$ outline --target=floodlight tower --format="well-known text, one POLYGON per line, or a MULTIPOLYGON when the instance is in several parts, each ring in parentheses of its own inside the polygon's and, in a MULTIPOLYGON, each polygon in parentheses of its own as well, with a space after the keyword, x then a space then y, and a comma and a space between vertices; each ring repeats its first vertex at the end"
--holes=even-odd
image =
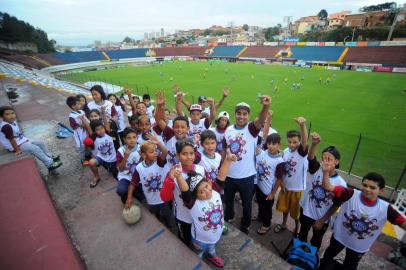
POLYGON ((293 20, 293 16, 284 16, 283 22, 286 22, 287 28, 287 34, 290 35, 290 27, 291 23, 293 20))
POLYGON ((229 28, 230 26, 231 32, 231 43, 233 43, 233 31, 234 23, 235 22, 232 21, 228 22, 228 24, 229 28))

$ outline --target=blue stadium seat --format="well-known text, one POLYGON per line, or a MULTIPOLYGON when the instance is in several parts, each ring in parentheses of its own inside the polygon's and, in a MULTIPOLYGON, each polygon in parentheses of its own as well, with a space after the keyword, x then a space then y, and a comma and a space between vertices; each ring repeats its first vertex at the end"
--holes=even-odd
POLYGON ((107 59, 103 56, 101 51, 83 51, 85 52, 80 52, 60 53, 54 53, 53 55, 58 58, 68 63, 74 63, 85 62, 96 61, 105 60, 107 59))
POLYGON ((239 52, 246 47, 244 46, 215 46, 213 52, 210 56, 215 57, 236 57, 239 52))
POLYGON ((116 59, 135 58, 146 57, 146 53, 148 50, 148 48, 134 48, 136 49, 117 50, 109 50, 105 51, 110 58, 112 59, 116 59))
POLYGON ((289 58, 307 61, 337 61, 343 52, 346 47, 338 46, 291 46, 291 52, 294 54, 289 58))

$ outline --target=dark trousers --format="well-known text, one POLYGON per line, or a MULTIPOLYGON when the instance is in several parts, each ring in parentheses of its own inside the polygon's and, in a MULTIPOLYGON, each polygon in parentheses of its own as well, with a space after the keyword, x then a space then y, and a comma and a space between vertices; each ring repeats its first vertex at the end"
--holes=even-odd
MULTIPOLYGON (((128 190, 130 183, 131 182, 125 179, 121 179, 118 183, 116 188, 116 192, 120 197, 123 204, 125 204, 128 196, 128 190)), ((140 185, 138 185, 135 190, 133 194, 133 195, 137 200, 141 202, 143 201, 145 197, 143 193, 142 188, 140 185)))
MULTIPOLYGON (((301 207, 300 217, 299 222, 300 220, 300 229, 298 237, 302 242, 307 242, 308 234, 313 225, 316 220, 315 220, 303 214, 303 210, 301 207)), ((311 244, 319 249, 321 245, 323 237, 328 228, 329 223, 325 223, 321 229, 322 230, 317 230, 313 229, 313 235, 310 242, 311 244)))
POLYGON ((330 269, 327 267, 333 263, 333 261, 334 257, 340 253, 344 248, 346 248, 346 253, 343 265, 343 270, 356 270, 358 266, 359 262, 364 254, 365 253, 359 253, 350 249, 345 247, 345 246, 339 242, 332 235, 330 242, 330 244, 325 252, 321 261, 320 268, 318 269, 330 269))
POLYGON ((178 236, 186 246, 190 247, 192 237, 191 234, 191 224, 184 222, 180 220, 176 219, 176 221, 178 228, 178 236))
POLYGON ((245 178, 237 179, 228 177, 226 178, 224 194, 225 200, 225 207, 226 205, 225 214, 225 220, 229 220, 234 218, 234 205, 235 193, 238 191, 241 197, 243 210, 243 216, 241 220, 241 228, 246 229, 250 226, 251 222, 252 206, 252 198, 254 190, 254 179, 255 175, 245 178))
POLYGON ((152 205, 148 205, 148 207, 151 213, 155 215, 166 227, 170 228, 172 219, 173 219, 173 215, 169 205, 169 203, 162 203, 160 204, 152 205))
POLYGON ((271 225, 272 213, 272 209, 274 202, 274 200, 266 200, 267 196, 268 195, 264 194, 257 186, 256 192, 256 196, 258 205, 258 219, 262 222, 264 227, 268 227, 271 225))
POLYGON ((116 180, 119 180, 117 179, 118 171, 116 162, 103 162, 102 166, 110 173, 111 173, 116 180))

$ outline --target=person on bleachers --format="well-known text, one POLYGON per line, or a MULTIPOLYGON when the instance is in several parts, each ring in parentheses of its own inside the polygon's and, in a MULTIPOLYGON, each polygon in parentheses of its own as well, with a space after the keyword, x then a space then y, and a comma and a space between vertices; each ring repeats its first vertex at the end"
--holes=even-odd
POLYGON ((0 123, 0 142, 8 151, 13 152, 18 155, 24 152, 28 152, 36 157, 47 167, 49 171, 56 169, 62 165, 59 155, 55 156, 50 153, 45 145, 42 141, 35 140, 31 140, 28 138, 21 132, 17 122, 16 121, 16 115, 14 109, 10 106, 4 106, 0 108, 0 117, 3 119, 0 123))

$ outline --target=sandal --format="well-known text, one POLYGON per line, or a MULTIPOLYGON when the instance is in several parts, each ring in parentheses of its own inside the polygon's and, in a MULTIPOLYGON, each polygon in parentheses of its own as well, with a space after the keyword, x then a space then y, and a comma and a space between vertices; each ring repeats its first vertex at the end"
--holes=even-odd
POLYGON ((287 229, 287 227, 281 224, 277 224, 274 229, 274 232, 277 233, 278 233, 282 231, 287 229))
POLYGON ((91 182, 90 184, 90 188, 93 188, 97 186, 101 179, 99 177, 95 182, 91 182))
POLYGON ((222 268, 224 267, 224 261, 221 257, 217 256, 218 255, 212 256, 208 255, 207 258, 207 259, 217 267, 222 268))
POLYGON ((263 235, 267 233, 270 229, 270 225, 269 227, 261 226, 257 231, 257 232, 259 235, 263 235))

